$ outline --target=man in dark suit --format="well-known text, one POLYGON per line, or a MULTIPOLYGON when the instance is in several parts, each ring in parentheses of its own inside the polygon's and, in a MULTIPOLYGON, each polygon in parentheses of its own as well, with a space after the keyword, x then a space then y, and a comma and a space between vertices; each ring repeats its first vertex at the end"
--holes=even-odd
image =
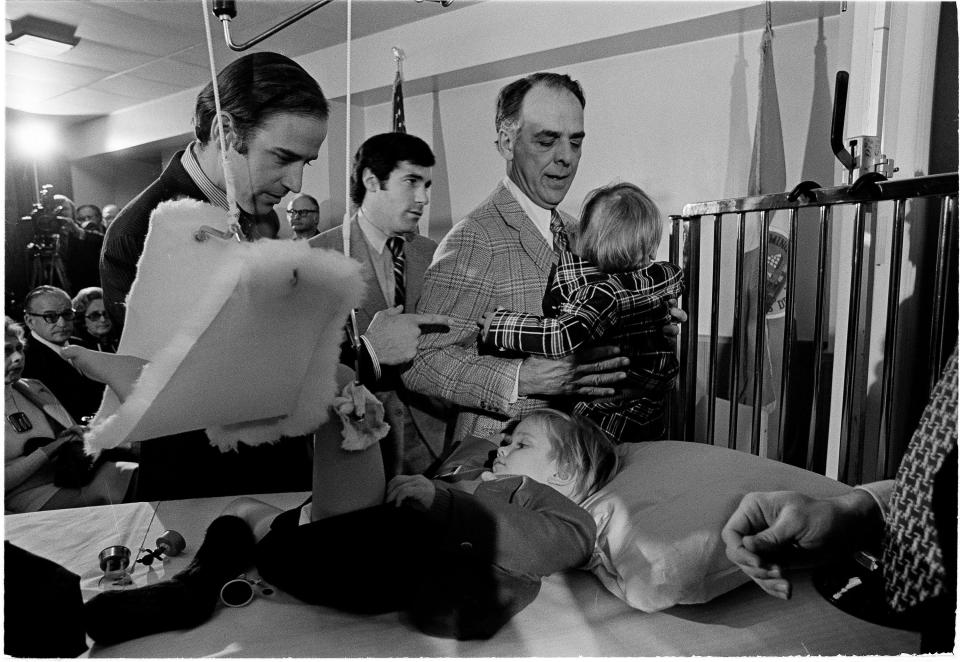
MULTIPOLYGON (((173 157, 158 179, 123 208, 107 230, 99 264, 105 304, 113 320, 121 325, 125 316, 125 300, 134 281, 154 210, 161 202, 187 197, 228 210, 227 184, 229 176, 240 215, 238 222, 247 240, 275 236, 280 224, 273 208, 286 193, 300 190, 304 165, 315 159, 326 136, 329 106, 317 81, 298 64, 280 53, 256 52, 233 61, 217 74, 223 123, 218 122, 212 82, 206 85, 197 96, 194 114, 195 140, 173 157)), ((271 445, 251 446, 242 443, 236 452, 223 453, 212 447, 202 430, 141 442, 138 500, 197 497, 287 491, 309 489, 311 478, 309 438, 284 439, 271 445)))
POLYGON ((223 164, 225 157, 240 214, 239 225, 248 239, 275 237, 280 224, 273 208, 289 191, 300 191, 304 166, 316 158, 327 133, 328 104, 317 82, 299 64, 278 53, 261 52, 248 55, 233 61, 216 76, 222 102, 224 155, 221 151, 221 138, 212 83, 208 83, 197 96, 194 117, 195 140, 175 154, 158 179, 121 210, 107 230, 100 259, 100 272, 105 304, 113 320, 121 326, 125 317, 125 299, 137 274, 136 265, 142 253, 153 210, 163 201, 185 197, 204 201, 228 211, 227 178, 223 164))
MULTIPOLYGON (((436 243, 418 232, 418 224, 429 201, 429 190, 435 158, 429 146, 422 139, 403 133, 386 133, 373 136, 363 143, 355 156, 351 180, 351 198, 357 209, 351 221, 349 255, 361 263, 365 294, 362 305, 356 312, 358 329, 376 356, 383 353, 387 344, 397 344, 397 339, 378 332, 376 328, 385 317, 395 324, 412 325, 447 324, 446 316, 412 314, 420 296, 424 274, 434 254, 436 243)), ((402 473, 418 473, 427 468, 443 449, 446 410, 439 400, 422 396, 403 387, 399 376, 408 364, 381 368, 376 395, 384 405, 391 432, 381 443, 387 477, 402 473)), ((344 229, 339 225, 309 240, 311 246, 344 251, 344 229)))
POLYGON ((66 292, 54 286, 42 285, 30 291, 26 296, 24 306, 24 318, 31 335, 25 350, 25 365, 23 377, 39 380, 55 395, 76 421, 96 413, 104 390, 104 385, 84 377, 59 355, 59 351, 70 341, 79 342, 79 338, 73 338, 75 312, 66 292))

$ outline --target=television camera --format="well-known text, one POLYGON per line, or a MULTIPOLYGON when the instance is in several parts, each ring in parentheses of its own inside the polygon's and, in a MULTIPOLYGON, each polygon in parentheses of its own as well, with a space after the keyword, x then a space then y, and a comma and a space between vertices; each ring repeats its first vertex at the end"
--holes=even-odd
POLYGON ((65 229, 75 222, 71 219, 61 215, 63 208, 54 197, 52 185, 48 184, 40 188, 38 202, 34 203, 30 214, 21 218, 19 222, 33 224, 33 238, 25 247, 29 255, 31 267, 30 289, 42 285, 56 285, 69 292, 70 286, 63 263, 61 239, 65 229))

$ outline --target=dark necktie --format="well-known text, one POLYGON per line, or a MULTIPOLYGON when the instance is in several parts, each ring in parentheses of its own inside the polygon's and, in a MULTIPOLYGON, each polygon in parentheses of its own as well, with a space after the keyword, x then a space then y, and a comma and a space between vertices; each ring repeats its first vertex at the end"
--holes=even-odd
POLYGON ((894 611, 901 612, 941 593, 946 578, 942 551, 939 545, 932 500, 935 478, 943 466, 944 458, 957 446, 957 394, 958 356, 956 348, 945 366, 943 375, 936 385, 898 470, 883 541, 883 572, 887 602, 894 611))
POLYGON ((393 272, 395 284, 395 290, 394 305, 405 306, 405 259, 403 251, 403 239, 399 237, 390 237, 387 241, 387 245, 393 257, 393 272))
POLYGON ((553 237, 553 250, 558 253, 569 250, 568 238, 564 226, 563 222, 558 212, 554 209, 551 214, 550 227, 553 237))

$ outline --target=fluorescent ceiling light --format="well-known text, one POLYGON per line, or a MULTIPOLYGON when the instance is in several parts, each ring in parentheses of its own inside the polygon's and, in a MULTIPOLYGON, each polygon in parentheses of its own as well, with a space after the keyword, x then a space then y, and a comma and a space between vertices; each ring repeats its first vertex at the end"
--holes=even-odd
POLYGON ((47 57, 57 56, 67 52, 79 42, 79 38, 75 36, 75 27, 70 25, 29 15, 11 21, 11 32, 6 35, 7 44, 26 54, 47 57))

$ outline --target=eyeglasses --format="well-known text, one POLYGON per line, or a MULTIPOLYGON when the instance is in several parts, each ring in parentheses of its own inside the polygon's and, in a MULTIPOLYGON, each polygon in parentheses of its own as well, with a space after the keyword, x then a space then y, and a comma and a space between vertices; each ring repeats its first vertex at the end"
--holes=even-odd
POLYGON ((310 214, 315 214, 319 213, 318 210, 293 210, 290 209, 286 210, 288 217, 294 218, 298 218, 306 216, 310 214))
POLYGON ((85 315, 85 319, 92 321, 98 321, 102 319, 108 319, 108 314, 104 311, 96 311, 85 315))
POLYGON ((42 318, 46 322, 51 325, 56 324, 60 318, 67 322, 73 321, 77 313, 72 309, 69 309, 57 312, 33 313, 25 310, 25 315, 29 315, 42 318))

